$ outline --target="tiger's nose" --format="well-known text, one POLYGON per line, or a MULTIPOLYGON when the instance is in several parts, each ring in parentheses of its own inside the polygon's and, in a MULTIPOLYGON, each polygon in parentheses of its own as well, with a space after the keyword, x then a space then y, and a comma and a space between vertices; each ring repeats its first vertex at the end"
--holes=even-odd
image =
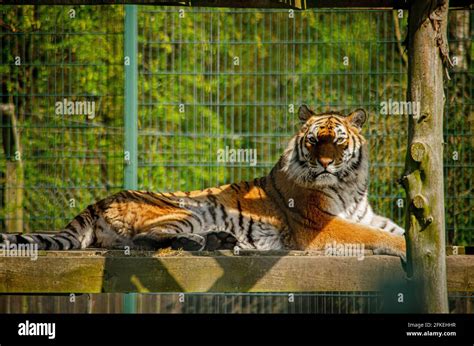
POLYGON ((318 162, 326 169, 329 165, 330 164, 334 161, 332 158, 324 157, 320 157, 319 159, 318 157, 318 162))

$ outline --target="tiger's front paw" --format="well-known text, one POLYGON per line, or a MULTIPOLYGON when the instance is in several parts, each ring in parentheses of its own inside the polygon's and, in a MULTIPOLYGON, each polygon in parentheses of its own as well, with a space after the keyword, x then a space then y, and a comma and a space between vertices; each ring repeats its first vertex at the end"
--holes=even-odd
POLYGON ((173 241, 171 247, 174 249, 182 249, 186 251, 213 251, 221 249, 233 249, 237 242, 237 240, 231 233, 223 231, 212 230, 207 232, 199 233, 185 233, 177 235, 173 241))
POLYGON ((196 251, 201 251, 205 249, 206 239, 202 235, 190 233, 183 233, 178 235, 172 239, 171 248, 175 250, 196 251))
POLYGON ((390 240, 392 240, 390 245, 383 245, 373 248, 373 253, 376 255, 386 255, 395 256, 399 257, 402 263, 403 268, 407 267, 406 266, 406 245, 405 238, 401 236, 395 236, 390 240))
POLYGON ((233 249, 237 243, 237 239, 230 233, 225 231, 211 231, 204 234, 206 241, 205 250, 212 251, 222 249, 233 249))
POLYGON ((378 247, 372 250, 375 255, 385 255, 396 256, 401 258, 402 262, 406 262, 406 253, 405 251, 401 251, 397 249, 392 247, 382 246, 383 247, 378 247))

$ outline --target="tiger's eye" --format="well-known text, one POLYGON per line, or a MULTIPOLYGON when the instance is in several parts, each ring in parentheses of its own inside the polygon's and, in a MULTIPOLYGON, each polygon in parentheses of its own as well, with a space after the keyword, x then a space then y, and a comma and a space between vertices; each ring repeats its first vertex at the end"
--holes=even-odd
POLYGON ((313 136, 309 136, 308 135, 307 140, 310 142, 308 143, 315 144, 317 143, 317 139, 313 136))

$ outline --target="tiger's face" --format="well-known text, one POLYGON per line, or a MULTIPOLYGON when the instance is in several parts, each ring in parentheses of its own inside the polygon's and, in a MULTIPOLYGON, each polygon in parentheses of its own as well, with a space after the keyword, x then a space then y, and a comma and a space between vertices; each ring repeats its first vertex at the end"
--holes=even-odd
POLYGON ((359 109, 347 115, 332 112, 316 114, 306 106, 300 106, 299 117, 303 124, 299 132, 293 139, 285 152, 286 160, 283 170, 299 185, 317 188, 327 186, 333 186, 355 174, 359 171, 367 168, 366 158, 363 152, 364 139, 360 133, 361 128, 367 117, 364 110, 359 109))

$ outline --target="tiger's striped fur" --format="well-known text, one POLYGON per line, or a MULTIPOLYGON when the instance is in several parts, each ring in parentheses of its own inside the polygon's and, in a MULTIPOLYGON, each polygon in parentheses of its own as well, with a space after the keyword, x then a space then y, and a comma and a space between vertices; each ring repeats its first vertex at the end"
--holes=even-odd
POLYGON ((267 176, 248 182, 235 183, 199 191, 167 193, 158 193, 143 191, 122 191, 89 206, 68 224, 65 229, 54 235, 29 234, 25 235, 1 235, 5 243, 37 243, 40 249, 81 249, 89 247, 154 249, 166 247, 200 250, 231 249, 236 245, 244 249, 323 249, 329 242, 348 243, 361 243, 377 252, 403 256, 405 249, 403 230, 392 221, 374 213, 368 202, 368 157, 365 141, 359 131, 367 116, 363 110, 358 110, 346 116, 331 112, 317 115, 306 106, 301 106, 299 113, 303 126, 292 139, 278 162, 267 176))

